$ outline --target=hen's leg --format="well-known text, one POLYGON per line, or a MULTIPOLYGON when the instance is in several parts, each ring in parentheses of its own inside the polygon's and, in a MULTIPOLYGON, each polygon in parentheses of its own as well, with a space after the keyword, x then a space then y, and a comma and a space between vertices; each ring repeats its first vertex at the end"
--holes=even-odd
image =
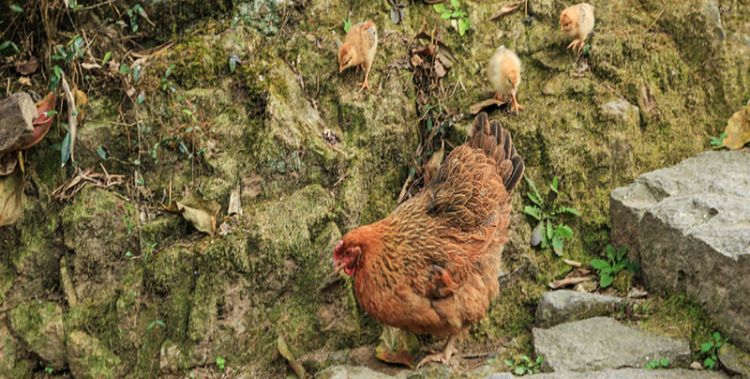
POLYGON ((575 39, 566 47, 569 49, 575 49, 578 45, 578 44, 582 42, 580 39, 575 39))
POLYGON ((444 364, 448 362, 455 351, 454 344, 456 339, 456 335, 450 335, 442 352, 427 355, 418 363, 417 368, 421 367, 425 364, 431 362, 443 363, 444 364))

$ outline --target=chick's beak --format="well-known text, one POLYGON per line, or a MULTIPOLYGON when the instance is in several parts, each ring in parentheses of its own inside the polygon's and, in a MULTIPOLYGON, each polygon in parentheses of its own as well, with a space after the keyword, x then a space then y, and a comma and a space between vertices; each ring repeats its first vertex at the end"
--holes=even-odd
POLYGON ((342 65, 339 66, 339 71, 338 71, 339 73, 344 72, 342 71, 346 68, 342 65))

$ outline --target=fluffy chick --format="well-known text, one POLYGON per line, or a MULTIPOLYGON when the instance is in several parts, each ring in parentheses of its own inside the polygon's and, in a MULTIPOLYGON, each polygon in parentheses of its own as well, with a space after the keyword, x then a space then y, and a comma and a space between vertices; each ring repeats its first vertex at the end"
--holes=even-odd
POLYGON ((378 43, 377 28, 373 21, 369 20, 353 26, 351 28, 345 37, 344 41, 339 50, 338 54, 339 72, 340 73, 347 68, 355 66, 362 66, 365 72, 365 77, 361 87, 362 90, 369 88, 368 79, 370 70, 372 66, 376 52, 378 43))
POLYGON ((514 52, 501 45, 491 58, 487 69, 488 79, 496 91, 495 98, 499 100, 506 100, 510 95, 511 105, 511 110, 516 113, 523 108, 518 102, 516 97, 518 88, 521 81, 521 73, 522 69, 520 60, 514 52))
POLYGON ((569 36, 575 38, 568 46, 568 48, 577 48, 579 55, 583 48, 585 39, 593 30, 595 22, 594 11, 594 7, 587 3, 579 3, 563 10, 560 16, 560 22, 561 30, 569 36))

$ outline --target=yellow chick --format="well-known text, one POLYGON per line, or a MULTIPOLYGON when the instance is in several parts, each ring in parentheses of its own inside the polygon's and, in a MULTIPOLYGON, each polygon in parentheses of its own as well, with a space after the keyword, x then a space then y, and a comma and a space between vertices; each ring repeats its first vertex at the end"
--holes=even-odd
POLYGON ((491 58, 487 69, 488 79, 496 91, 495 98, 499 100, 506 101, 510 95, 511 105, 511 110, 517 114, 522 107, 518 102, 516 96, 519 85, 521 81, 521 73, 522 69, 520 60, 514 52, 501 45, 491 58))
POLYGON ((595 22, 594 11, 594 7, 587 3, 579 3, 563 10, 560 16, 560 22, 561 30, 574 39, 568 46, 568 48, 577 48, 579 55, 583 48, 585 39, 593 30, 595 22))
POLYGON ((378 43, 377 28, 373 21, 369 20, 351 27, 345 38, 343 43, 339 49, 338 55, 339 73, 343 72, 347 68, 355 66, 360 66, 364 68, 365 74, 364 82, 362 83, 361 90, 369 88, 368 79, 370 70, 372 66, 377 48, 378 43))

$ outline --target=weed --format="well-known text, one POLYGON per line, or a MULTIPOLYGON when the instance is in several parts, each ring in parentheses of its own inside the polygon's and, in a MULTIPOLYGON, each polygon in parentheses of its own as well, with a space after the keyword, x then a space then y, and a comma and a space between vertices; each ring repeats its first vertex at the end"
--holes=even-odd
POLYGON ((598 271, 600 279, 600 288, 608 288, 613 283, 615 275, 625 268, 633 269, 631 263, 627 257, 627 248, 623 247, 619 249, 615 249, 611 244, 608 244, 605 250, 607 260, 599 259, 594 259, 590 261, 590 266, 598 271))
POLYGON ((52 375, 54 372, 54 368, 47 366, 44 370, 47 375, 52 375))
POLYGON ((0 52, 2 52, 8 50, 8 48, 12 48, 12 49, 15 53, 19 53, 21 51, 18 47, 13 41, 9 40, 6 40, 1 43, 0 44, 0 52))
POLYGON ((452 25, 457 29, 460 36, 464 36, 470 28, 470 21, 468 17, 468 12, 461 10, 460 0, 450 0, 450 7, 449 7, 442 3, 434 4, 433 7, 436 12, 438 12, 443 20, 450 20, 452 25))
POLYGON ((534 374, 540 372, 541 368, 541 365, 545 359, 541 356, 537 356, 536 360, 532 360, 526 355, 522 355, 519 360, 509 359, 505 360, 505 364, 512 368, 515 375, 522 376, 528 374, 534 374))
POLYGON ((348 19, 346 20, 344 20, 343 27, 344 32, 347 33, 348 33, 351 28, 352 24, 350 20, 348 19))
MULTIPOLYGON (((170 91, 174 92, 175 90, 173 82, 169 79, 171 75, 175 68, 175 64, 170 64, 166 70, 164 75, 161 79, 161 87, 162 91, 170 91)), ((232 68, 231 59, 230 60, 230 71, 234 71, 232 68)))
POLYGON ((159 327, 164 328, 166 327, 166 325, 163 320, 158 319, 150 322, 147 327, 147 331, 148 329, 149 331, 153 329, 157 326, 161 326, 159 327))
POLYGON ((705 368, 712 370, 716 368, 716 363, 718 362, 717 353, 719 349, 725 341, 719 332, 714 332, 711 337, 711 340, 701 344, 700 352, 702 357, 705 357, 703 364, 705 368))
POLYGON ((531 190, 527 193, 527 197, 533 204, 524 207, 524 213, 533 218, 538 222, 532 233, 532 246, 540 245, 543 250, 551 246, 556 255, 562 256, 564 251, 564 240, 573 238, 573 232, 571 228, 563 223, 557 221, 558 217, 565 215, 580 216, 580 214, 575 208, 559 205, 557 200, 559 199, 559 181, 556 175, 550 185, 550 190, 544 199, 532 179, 526 178, 531 190))
POLYGON ((226 362, 224 358, 220 356, 217 356, 215 359, 216 366, 222 371, 226 370, 225 369, 226 362))
POLYGON ((130 25, 132 33, 137 33, 139 26, 138 22, 139 16, 145 19, 149 18, 148 17, 144 9, 140 3, 137 3, 131 7, 127 9, 127 14, 130 20, 130 25))
POLYGON ((667 358, 662 358, 660 359, 655 359, 648 362, 645 366, 646 369, 657 369, 668 368, 671 361, 667 358))
POLYGON ((719 136, 715 137, 711 136, 710 139, 710 146, 715 149, 719 149, 723 147, 723 145, 724 141, 727 136, 727 132, 722 132, 719 136))

